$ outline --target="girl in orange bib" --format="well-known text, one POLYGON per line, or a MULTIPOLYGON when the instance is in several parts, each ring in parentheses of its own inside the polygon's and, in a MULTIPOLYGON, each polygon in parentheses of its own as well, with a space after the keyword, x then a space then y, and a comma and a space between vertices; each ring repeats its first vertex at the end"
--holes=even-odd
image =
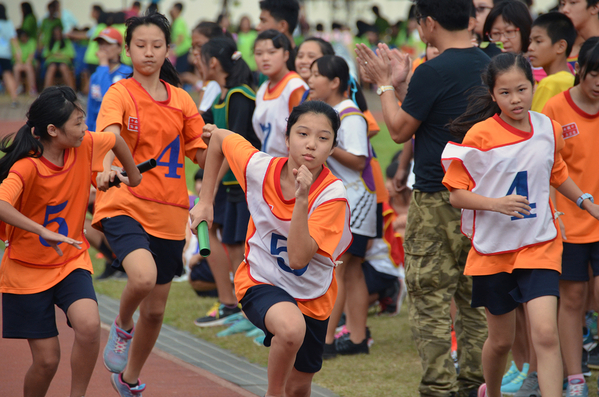
POLYGON ((204 123, 191 97, 179 87, 179 77, 167 58, 170 39, 169 23, 163 15, 156 13, 146 16, 129 19, 125 40, 127 53, 133 64, 133 77, 119 81, 110 88, 104 97, 97 121, 97 129, 113 132, 123 137, 138 164, 153 157, 157 162, 157 167, 145 173, 143 182, 137 188, 106 189, 109 181, 114 178, 110 172, 112 166, 121 166, 110 153, 104 160, 104 172, 98 176, 98 189, 93 224, 103 230, 117 259, 113 265, 122 265, 128 276, 127 284, 121 296, 119 314, 112 325, 109 340, 104 351, 104 364, 113 374, 111 378, 113 386, 121 396, 140 396, 145 387, 138 378, 160 332, 165 307, 172 279, 183 272, 182 258, 189 208, 184 161, 185 155, 203 167, 206 146, 201 138, 204 123), (139 306, 140 319, 134 325, 133 314, 139 306))
POLYGON ((2 295, 3 337, 27 339, 32 353, 33 362, 24 378, 24 396, 44 396, 58 367, 60 352, 55 316, 55 304, 64 311, 75 335, 71 358, 72 368, 71 397, 84 395, 91 377, 99 351, 100 321, 91 277, 92 265, 87 249, 89 245, 84 235, 84 224, 93 172, 101 171, 104 155, 112 149, 121 161, 130 179, 121 176, 120 180, 131 186, 139 184, 141 176, 124 141, 114 134, 89 132, 84 122, 85 116, 72 89, 65 87, 49 87, 30 106, 27 123, 16 134, 3 138, 0 149, 5 154, 0 163, 0 219, 3 223, 0 233, 7 244, 0 267, 0 291, 2 295))

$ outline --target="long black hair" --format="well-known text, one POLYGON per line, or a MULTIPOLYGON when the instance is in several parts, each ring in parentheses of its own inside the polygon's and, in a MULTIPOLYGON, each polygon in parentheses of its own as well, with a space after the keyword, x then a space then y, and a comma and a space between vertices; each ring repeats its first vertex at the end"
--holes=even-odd
POLYGON ((337 136, 340 125, 340 120, 338 112, 329 105, 323 101, 315 100, 313 101, 306 101, 299 105, 294 107, 288 118, 287 123, 286 136, 289 137, 292 128, 303 114, 311 113, 316 114, 324 114, 329 120, 334 133, 333 142, 333 147, 337 146, 337 136))
POLYGON ((575 85, 578 85, 581 81, 585 79, 588 73, 594 71, 599 71, 599 37, 591 37, 584 42, 579 52, 578 59, 579 70, 576 76, 575 81, 575 85))
POLYGON ((354 78, 350 75, 347 63, 343 58, 335 55, 326 55, 313 61, 312 65, 316 64, 320 75, 324 76, 331 80, 339 78, 340 82, 338 92, 341 95, 349 94, 349 98, 356 104, 361 111, 367 111, 367 106, 366 101, 361 88, 354 78))
POLYGON ((521 54, 503 53, 493 57, 482 76, 483 81, 487 87, 477 87, 470 96, 466 112, 461 115, 449 123, 448 127, 451 134, 459 138, 463 138, 471 127, 475 124, 485 120, 502 111, 493 99, 492 94, 498 76, 514 68, 519 68, 534 87, 534 79, 531 66, 527 59, 521 54))
MULTIPOLYGON (((126 24, 127 28, 126 33, 125 40, 127 47, 130 47, 133 33, 138 26, 145 25, 154 25, 160 28, 164 34, 167 48, 170 46, 171 38, 170 23, 164 15, 156 12, 139 17, 132 17, 126 20, 126 24)), ((166 58, 160 69, 160 78, 170 84, 179 87, 181 84, 177 71, 168 58, 166 58)))
MULTIPOLYGON (((22 2, 21 5, 21 9, 23 17, 23 19, 30 14, 33 14, 33 10, 31 4, 28 2, 22 2)), ((34 16, 35 18, 35 15, 34 16)))
POLYGON ((28 157, 38 158, 42 156, 44 149, 42 142, 51 140, 47 130, 49 125, 53 125, 58 128, 62 128, 75 110, 83 111, 81 107, 77 102, 77 96, 71 88, 64 86, 54 86, 44 89, 37 99, 32 103, 27 114, 27 122, 19 129, 17 133, 6 136, 0 142, 0 151, 5 154, 0 160, 0 183, 7 177, 11 167, 19 160, 28 157))
POLYGON ((62 33, 62 24, 60 24, 53 27, 51 36, 48 46, 49 44, 49 50, 53 49, 55 44, 57 41, 54 36, 54 31, 57 30, 60 32, 60 41, 59 39, 60 44, 59 48, 61 49, 65 48, 66 44, 65 38, 63 34, 62 33))
POLYGON ((216 58, 219 62, 222 68, 228 75, 226 79, 225 88, 231 88, 245 84, 251 87, 253 84, 253 75, 247 63, 241 58, 241 54, 237 49, 237 45, 233 39, 224 36, 210 39, 207 43, 202 46, 201 54, 203 62, 208 63, 212 57, 216 58))

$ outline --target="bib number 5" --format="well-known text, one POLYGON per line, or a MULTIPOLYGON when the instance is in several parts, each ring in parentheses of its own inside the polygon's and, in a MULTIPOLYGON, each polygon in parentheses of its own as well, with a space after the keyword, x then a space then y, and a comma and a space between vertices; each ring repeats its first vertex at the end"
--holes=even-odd
POLYGON ((284 271, 293 274, 297 276, 301 276, 305 273, 308 268, 309 264, 301 269, 293 269, 288 266, 285 261, 279 254, 283 252, 287 252, 287 246, 285 245, 278 246, 279 241, 287 242, 287 238, 281 235, 275 234, 277 233, 272 233, 270 247, 272 255, 276 257, 278 266, 284 271))
MULTIPOLYGON (((48 205, 46 209, 43 226, 46 227, 51 224, 56 222, 58 225, 58 229, 57 233, 62 234, 60 235, 68 236, 69 229, 65 219, 62 217, 57 216, 52 218, 50 216, 58 214, 66 208, 68 201, 54 206, 48 205)), ((51 247, 40 235, 39 239, 41 244, 46 247, 51 247)), ((63 244, 60 241, 57 245, 63 244)))

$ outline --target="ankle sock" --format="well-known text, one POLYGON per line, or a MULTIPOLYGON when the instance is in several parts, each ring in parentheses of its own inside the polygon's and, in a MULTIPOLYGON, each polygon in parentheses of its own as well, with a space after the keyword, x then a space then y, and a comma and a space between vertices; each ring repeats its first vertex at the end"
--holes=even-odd
POLYGON ((575 375, 570 375, 569 374, 568 379, 569 384, 572 380, 577 379, 582 381, 582 383, 585 383, 585 379, 583 375, 584 374, 577 374, 575 375))
POLYGON ((229 309, 235 309, 238 305, 239 304, 227 305, 229 304, 224 304, 225 307, 229 309))
POLYGON ((137 381, 133 384, 130 383, 125 381, 123 377, 122 373, 120 374, 121 380, 122 382, 126 384, 131 388, 134 388, 138 386, 139 384, 139 382, 137 381))

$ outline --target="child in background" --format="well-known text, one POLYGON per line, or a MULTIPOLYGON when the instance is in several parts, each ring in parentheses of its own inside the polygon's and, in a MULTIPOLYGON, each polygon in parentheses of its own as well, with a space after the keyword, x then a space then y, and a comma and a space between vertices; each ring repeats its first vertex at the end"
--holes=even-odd
POLYGON ((72 61, 75 56, 74 48, 70 40, 63 37, 62 29, 62 25, 57 25, 52 30, 52 35, 48 43, 44 48, 42 55, 44 59, 44 64, 46 69, 44 82, 44 86, 49 87, 55 85, 56 74, 59 72, 65 84, 75 90, 75 84, 72 69, 72 61))
POLYGON ((89 130, 96 131, 96 121, 102 102, 104 96, 112 84, 130 76, 133 70, 130 66, 121 64, 120 60, 120 56, 122 49, 123 38, 120 32, 116 28, 108 27, 100 32, 94 40, 98 42, 99 49, 97 53, 99 61, 99 65, 91 76, 87 107, 87 122, 89 130))
MULTIPOLYGON (((568 390, 566 396, 588 396, 588 388, 582 375, 581 358, 583 317, 586 307, 586 285, 589 279, 589 263, 593 271, 596 296, 599 290, 599 225, 593 217, 581 211, 559 192, 554 199, 556 210, 565 213, 559 219, 563 240, 562 273, 560 279, 560 296, 559 327, 562 344, 562 353, 568 377, 568 390)), ((569 174, 574 182, 586 188, 590 194, 599 196, 599 180, 589 171, 599 168, 599 141, 595 138, 599 124, 599 97, 596 93, 599 76, 599 37, 592 37, 584 43, 579 53, 577 68, 577 85, 551 98, 542 112, 562 125, 562 136, 566 144, 560 153, 568 166, 569 174)))
POLYGON ((320 101, 308 101, 293 109, 289 117, 286 139, 289 158, 274 158, 264 152, 260 152, 238 134, 208 125, 204 131, 211 134, 207 163, 212 164, 206 171, 199 204, 191 211, 193 229, 203 220, 212 223, 213 195, 219 169, 213 165, 219 164, 226 158, 240 185, 246 192, 251 215, 244 259, 235 275, 236 294, 248 319, 266 333, 264 346, 271 346, 268 363, 268 388, 265 396, 306 396, 310 394, 312 378, 322 367, 322 357, 328 320, 334 303, 337 290, 334 270, 336 262, 352 241, 349 226, 349 209, 343 184, 323 165, 335 146, 340 121, 338 115, 331 107, 320 101))
POLYGON ((542 67, 547 75, 538 85, 535 90, 531 110, 537 112, 541 112, 546 102, 552 97, 570 88, 574 83, 574 77, 570 71, 567 59, 571 51, 577 36, 574 26, 568 17, 558 11, 541 15, 534 21, 531 31, 531 42, 528 49, 529 58, 533 67, 542 67))
POLYGON ((70 397, 85 395, 96 362, 100 344, 100 320, 91 275, 93 270, 88 251, 89 244, 84 236, 84 223, 93 172, 101 170, 104 156, 111 148, 124 166, 130 178, 118 178, 127 185, 136 186, 141 180, 141 176, 123 139, 110 133, 97 133, 86 131, 83 111, 78 103, 76 93, 68 87, 49 87, 30 106, 26 123, 18 132, 3 139, 0 148, 4 155, 0 160, 0 219, 3 223, 1 234, 8 245, 0 266, 0 291, 2 295, 2 330, 4 338, 28 339, 33 361, 24 378, 24 396, 45 396, 61 359, 55 315, 55 304, 64 311, 75 334, 71 357, 72 375, 70 397))
POLYGON ((351 210, 351 229, 353 237, 353 243, 342 256, 342 265, 338 266, 336 272, 338 278, 339 290, 327 332, 327 344, 325 348, 325 358, 331 358, 338 354, 356 354, 369 352, 366 334, 366 328, 368 305, 368 293, 361 265, 364 259, 369 239, 377 237, 377 207, 374 180, 370 164, 371 150, 368 138, 368 128, 366 119, 353 101, 344 97, 349 85, 355 89, 356 82, 350 78, 348 65, 342 57, 328 55, 318 59, 312 63, 312 75, 309 80, 311 100, 321 100, 332 106, 339 112, 341 121, 338 138, 339 143, 327 161, 327 165, 333 174, 340 178, 347 190, 348 199, 351 210), (334 340, 336 325, 345 309, 347 317, 347 327, 350 333, 348 338, 334 340))
POLYGON ((184 155, 204 167, 206 145, 201 138, 203 122, 191 97, 182 89, 176 71, 167 58, 171 35, 168 21, 162 14, 154 13, 147 16, 129 19, 125 38, 127 53, 133 64, 133 77, 113 84, 104 97, 97 121, 97 129, 120 134, 130 147, 137 164, 154 157, 158 166, 144 174, 144 183, 135 188, 107 189, 110 180, 114 179, 113 162, 114 157, 110 152, 104 160, 104 172, 98 175, 98 189, 93 224, 103 230, 116 257, 114 265, 122 265, 128 275, 127 284, 121 296, 119 313, 111 327, 109 339, 104 351, 104 364, 112 372, 111 383, 120 396, 139 396, 146 387, 139 382, 139 376, 160 332, 166 303, 173 278, 182 274, 183 268, 182 258, 189 215, 189 199, 185 179, 184 155), (140 315, 136 324, 132 317, 138 307, 140 315))
POLYGON ((263 151, 273 156, 287 157, 287 148, 285 142, 286 121, 293 108, 301 103, 302 97, 308 86, 297 73, 289 70, 286 64, 291 50, 291 44, 285 35, 273 29, 261 32, 256 39, 254 46, 254 54, 259 71, 269 78, 258 89, 256 96, 256 106, 252 121, 255 132, 261 142, 263 151))
POLYGON ((20 56, 20 48, 18 45, 17 35, 13 24, 11 20, 7 19, 5 4, 0 3, 0 71, 3 83, 11 98, 12 103, 11 107, 15 109, 18 105, 17 98, 17 84, 12 69, 13 50, 16 56, 20 56))
POLYGON ((13 59, 14 62, 13 67, 13 72, 18 86, 22 74, 25 74, 30 97, 34 97, 37 96, 36 80, 36 62, 35 58, 36 44, 36 40, 29 37, 26 31, 17 28, 18 46, 20 50, 20 53, 15 52, 13 59))
POLYGON ((479 388, 478 397, 499 397, 503 375, 515 332, 515 310, 521 302, 527 305, 533 346, 538 357, 538 380, 543 397, 557 397, 562 395, 562 379, 563 371, 557 325, 557 299, 559 295, 559 274, 561 270, 561 239, 550 198, 550 185, 554 187, 572 201, 576 202, 594 217, 599 219, 599 208, 568 176, 567 168, 559 152, 564 146, 560 125, 543 115, 530 110, 534 80, 529 62, 521 55, 506 53, 492 59, 483 77, 488 89, 482 89, 471 98, 467 111, 451 123, 450 130, 456 135, 465 135, 462 144, 449 143, 443 152, 442 161, 447 172, 442 182, 450 191, 450 201, 453 206, 463 209, 461 229, 473 241, 464 273, 473 276, 472 307, 485 306, 488 325, 488 338, 483 348, 482 361, 486 383, 479 388))

